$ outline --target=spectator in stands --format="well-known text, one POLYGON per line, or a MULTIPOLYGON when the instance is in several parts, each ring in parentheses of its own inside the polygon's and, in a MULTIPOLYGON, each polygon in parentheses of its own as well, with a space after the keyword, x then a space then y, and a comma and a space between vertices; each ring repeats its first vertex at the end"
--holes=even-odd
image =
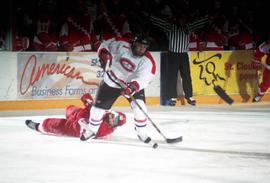
POLYGON ((237 43, 235 46, 236 50, 253 50, 255 48, 255 44, 253 40, 253 35, 247 31, 241 31, 239 34, 238 38, 237 43))
POLYGON ((6 50, 5 36, 5 35, 4 31, 0 30, 0 51, 2 51, 6 50))
POLYGON ((21 37, 17 36, 16 37, 14 41, 13 39, 13 47, 12 51, 25 51, 29 48, 30 44, 30 41, 28 37, 24 36, 21 37))
POLYGON ((126 16, 127 15, 122 14, 118 16, 115 22, 114 22, 107 12, 103 12, 103 16, 101 26, 101 34, 102 40, 107 40, 109 39, 119 37, 117 38, 123 37, 131 40, 132 38, 132 34, 130 29, 128 20, 126 16))
POLYGON ((29 3, 25 3, 20 1, 18 1, 15 8, 15 14, 13 14, 13 22, 11 23, 12 27, 12 51, 24 51, 29 50, 30 45, 33 38, 35 26, 34 21, 35 12, 33 6, 34 8, 34 2, 33 4, 29 3))
MULTIPOLYGON (((98 19, 96 22, 96 24, 98 28, 101 39, 102 40, 107 40, 113 38, 124 38, 128 40, 126 41, 131 41, 132 37, 132 35, 127 15, 123 13, 119 13, 118 11, 114 12, 109 12, 109 10, 113 7, 108 8, 108 6, 112 4, 108 3, 110 4, 101 3, 100 14, 98 19)), ((115 1, 113 1, 113 6, 115 6, 120 2, 115 1)))
POLYGON ((37 29, 33 42, 33 46, 36 51, 57 51, 59 46, 58 43, 58 38, 57 34, 56 23, 53 17, 55 9, 52 9, 48 7, 48 4, 44 3, 46 4, 41 4, 39 8, 39 14, 37 24, 37 29))
POLYGON ((217 51, 224 50, 225 48, 226 42, 227 44, 227 39, 226 35, 222 32, 222 30, 219 25, 214 23, 207 29, 209 30, 205 31, 204 38, 206 41, 205 51, 217 51))
POLYGON ((206 40, 204 39, 205 37, 204 38, 204 33, 197 31, 195 31, 190 34, 189 43, 189 48, 188 46, 189 51, 204 51, 206 46, 206 40))
POLYGON ((60 44, 62 47, 64 51, 81 52, 90 51, 94 51, 98 48, 100 43, 97 37, 93 27, 93 21, 86 7, 85 1, 75 1, 74 8, 71 14, 65 17, 65 19, 64 23, 61 28, 59 40, 60 40, 60 44))

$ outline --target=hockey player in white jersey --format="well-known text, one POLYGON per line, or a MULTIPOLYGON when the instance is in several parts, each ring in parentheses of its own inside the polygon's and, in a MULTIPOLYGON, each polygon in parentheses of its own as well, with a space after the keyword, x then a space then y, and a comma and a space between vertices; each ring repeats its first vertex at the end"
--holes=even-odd
POLYGON ((95 103, 90 111, 89 125, 86 127, 85 132, 81 135, 80 139, 84 141, 95 137, 95 135, 102 121, 103 116, 107 110, 111 108, 116 99, 121 95, 128 99, 134 114, 135 129, 140 140, 148 144, 152 139, 146 134, 146 128, 148 119, 137 105, 138 103, 143 110, 147 111, 145 103, 145 94, 144 90, 154 78, 156 71, 156 63, 148 50, 150 43, 149 39, 146 35, 140 34, 133 39, 132 44, 120 38, 114 38, 106 41, 101 44, 98 50, 98 54, 102 68, 106 71, 97 93, 95 103), (137 101, 137 104, 133 101, 129 98, 131 97, 137 101), (105 69, 109 64, 110 70, 105 69))

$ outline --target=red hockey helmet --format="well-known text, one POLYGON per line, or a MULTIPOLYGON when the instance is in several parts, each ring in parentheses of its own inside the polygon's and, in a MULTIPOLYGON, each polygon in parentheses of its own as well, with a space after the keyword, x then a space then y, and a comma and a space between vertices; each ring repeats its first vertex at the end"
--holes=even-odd
POLYGON ((117 112, 111 111, 107 113, 106 113, 104 117, 106 123, 111 126, 115 128, 116 127, 121 126, 126 123, 126 115, 124 113, 120 112, 117 112))

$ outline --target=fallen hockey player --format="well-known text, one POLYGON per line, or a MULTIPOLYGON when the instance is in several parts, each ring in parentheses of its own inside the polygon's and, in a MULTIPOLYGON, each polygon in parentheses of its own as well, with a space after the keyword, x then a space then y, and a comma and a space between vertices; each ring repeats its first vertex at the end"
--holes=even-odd
MULTIPOLYGON (((66 136, 79 137, 83 131, 84 127, 88 122, 89 117, 90 113, 90 109, 93 103, 93 98, 88 92, 81 97, 81 101, 84 103, 84 108, 79 107, 71 105, 66 108, 66 118, 48 118, 44 120, 40 123, 35 122, 31 120, 26 120, 25 123, 28 127, 39 132, 44 134, 51 135, 66 136)), ((126 122, 126 116, 124 113, 111 111, 106 111, 103 117, 102 122, 100 126, 96 135, 96 138, 104 137, 112 133, 116 128, 116 127, 124 125, 126 122)))

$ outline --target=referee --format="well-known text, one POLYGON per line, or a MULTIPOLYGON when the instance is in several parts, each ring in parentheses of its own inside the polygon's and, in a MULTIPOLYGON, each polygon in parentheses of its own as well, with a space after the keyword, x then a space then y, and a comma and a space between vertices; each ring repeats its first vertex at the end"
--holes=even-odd
POLYGON ((166 84, 168 86, 165 90, 165 99, 169 101, 169 105, 173 106, 176 104, 177 92, 176 84, 177 82, 178 71, 180 71, 184 93, 188 104, 192 105, 196 105, 196 101, 192 97, 193 95, 192 82, 190 74, 190 68, 188 52, 189 38, 191 32, 204 26, 208 23, 208 18, 204 18, 197 21, 191 22, 193 23, 188 23, 188 19, 187 14, 183 13, 176 16, 176 20, 172 23, 160 18, 151 15, 150 20, 152 24, 161 30, 166 33, 169 42, 168 59, 168 68, 166 84))

